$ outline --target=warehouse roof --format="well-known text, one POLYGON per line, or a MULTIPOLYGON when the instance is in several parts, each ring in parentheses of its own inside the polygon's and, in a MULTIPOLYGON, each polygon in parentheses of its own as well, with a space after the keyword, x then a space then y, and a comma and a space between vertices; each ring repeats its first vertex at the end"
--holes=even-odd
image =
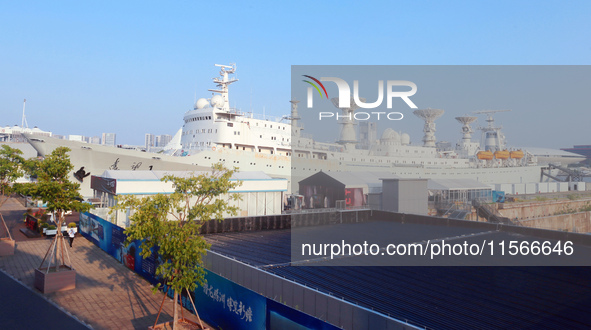
MULTIPOLYGON (((272 230, 270 231, 242 232, 206 235, 207 241, 212 244, 211 250, 223 254, 285 278, 401 320, 424 327, 440 329, 475 328, 484 329, 509 328, 583 328, 591 326, 591 278, 591 274, 586 267, 373 267, 297 266, 291 264, 290 252, 292 241, 291 230, 272 230)), ((456 235, 479 235, 479 237, 512 239, 512 233, 489 232, 487 228, 454 226, 431 226, 424 224, 411 224, 408 214, 404 223, 391 223, 395 228, 388 232, 393 242, 404 241, 415 241, 435 235, 441 238, 456 235), (405 226, 406 230, 401 230, 400 226, 405 226)), ((589 249, 589 247, 576 245, 576 249, 589 249)), ((388 226, 388 223, 378 223, 377 226, 388 226)))

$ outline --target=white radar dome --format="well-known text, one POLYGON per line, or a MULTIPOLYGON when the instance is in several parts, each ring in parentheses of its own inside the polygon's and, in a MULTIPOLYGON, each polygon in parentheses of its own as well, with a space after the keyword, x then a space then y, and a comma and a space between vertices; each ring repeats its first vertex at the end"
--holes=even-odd
POLYGON ((400 142, 400 136, 397 132, 390 128, 387 128, 383 133, 381 139, 381 140, 388 141, 396 142, 400 142))
POLYGON ((409 134, 405 133, 404 133, 402 134, 401 135, 401 141, 402 145, 409 145, 410 143, 410 138, 409 134))
POLYGON ((199 98, 195 104, 195 108, 198 109, 203 109, 208 107, 209 106, 209 102, 204 98, 199 98))
POLYGON ((380 142, 383 145, 400 145, 401 141, 399 133, 390 128, 387 128, 383 133, 380 142))
POLYGON ((224 100, 222 96, 218 94, 219 95, 214 95, 211 99, 211 105, 214 107, 218 108, 222 108, 224 104, 224 100))

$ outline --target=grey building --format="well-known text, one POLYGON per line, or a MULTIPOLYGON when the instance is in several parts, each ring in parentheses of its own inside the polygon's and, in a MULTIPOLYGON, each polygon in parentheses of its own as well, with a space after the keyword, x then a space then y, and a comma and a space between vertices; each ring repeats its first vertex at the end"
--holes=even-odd
POLYGON ((428 206, 427 179, 395 178, 384 178, 382 187, 381 202, 380 210, 400 213, 404 213, 424 215, 428 215, 428 206))
POLYGON ((304 196, 304 204, 306 208, 331 208, 339 206, 340 201, 344 201, 345 208, 365 207, 377 210, 384 210, 396 212, 427 215, 428 211, 427 179, 403 179, 388 172, 319 172, 299 182, 299 193, 304 196))

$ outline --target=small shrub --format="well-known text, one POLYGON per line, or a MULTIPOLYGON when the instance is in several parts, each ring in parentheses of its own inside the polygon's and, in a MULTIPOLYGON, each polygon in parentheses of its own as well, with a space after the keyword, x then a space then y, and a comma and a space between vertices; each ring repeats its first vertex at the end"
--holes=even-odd
POLYGON ((576 194, 571 194, 567 195, 567 198, 570 200, 574 200, 578 199, 578 195, 576 194))
POLYGON ((591 211, 591 205, 588 201, 585 205, 586 206, 581 207, 580 212, 587 212, 591 211))
POLYGON ((73 228, 77 227, 77 224, 73 222, 70 223, 66 226, 69 228, 73 228))
POLYGON ((48 225, 47 229, 50 230, 54 230, 58 228, 54 225, 48 225))

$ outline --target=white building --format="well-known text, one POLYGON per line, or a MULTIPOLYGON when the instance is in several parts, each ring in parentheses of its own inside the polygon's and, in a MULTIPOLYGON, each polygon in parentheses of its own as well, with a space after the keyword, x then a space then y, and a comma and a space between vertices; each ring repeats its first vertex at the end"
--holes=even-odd
POLYGON ((160 135, 156 137, 155 144, 156 147, 164 147, 172 140, 172 136, 170 135, 160 135))
MULTIPOLYGON (((155 171, 107 170, 100 176, 91 176, 91 187, 94 192, 94 198, 104 208, 96 208, 89 211, 122 227, 129 226, 128 214, 119 211, 114 217, 108 214, 108 208, 116 204, 116 195, 134 195, 140 198, 155 194, 169 194, 175 191, 171 182, 164 182, 160 179, 166 175, 184 177, 193 174, 197 175, 210 172, 200 171, 155 171)), ((242 181, 242 185, 231 191, 240 195, 241 200, 231 203, 239 208, 237 216, 245 217, 249 216, 281 214, 284 200, 287 189, 287 179, 275 179, 261 172, 239 172, 232 175, 231 181, 242 181)), ((228 196, 220 196, 225 199, 228 196)))
POLYGON ((97 136, 92 136, 94 137, 89 138, 89 143, 96 144, 101 144, 101 138, 97 136))
POLYGON ((87 142, 85 139, 85 137, 81 135, 68 135, 68 140, 72 141, 87 142))
POLYGON ((145 133, 145 147, 148 151, 149 148, 154 146, 155 138, 154 134, 147 133, 146 135, 145 133))
POLYGON ((114 133, 102 133, 102 137, 101 141, 103 145, 107 145, 114 146, 116 145, 116 134, 114 133))

